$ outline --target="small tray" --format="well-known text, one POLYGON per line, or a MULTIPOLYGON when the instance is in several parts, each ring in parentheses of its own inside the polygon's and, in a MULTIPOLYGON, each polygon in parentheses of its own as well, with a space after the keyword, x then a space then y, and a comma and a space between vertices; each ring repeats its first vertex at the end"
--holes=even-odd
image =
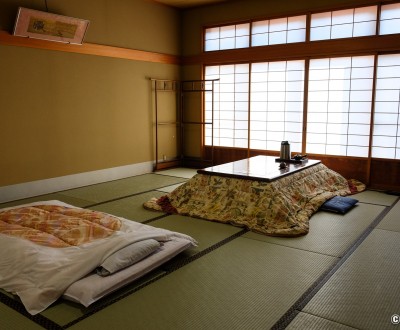
POLYGON ((294 164, 303 164, 307 162, 308 162, 308 158, 306 158, 299 160, 295 160, 294 158, 290 159, 285 159, 277 158, 276 157, 275 162, 284 162, 294 164))

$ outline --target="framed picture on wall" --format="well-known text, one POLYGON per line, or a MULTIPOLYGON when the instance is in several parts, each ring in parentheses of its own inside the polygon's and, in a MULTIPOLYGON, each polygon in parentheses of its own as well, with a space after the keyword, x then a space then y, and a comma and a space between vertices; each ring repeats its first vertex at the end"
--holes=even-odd
POLYGON ((90 22, 87 20, 69 17, 41 11, 20 7, 18 11, 13 34, 16 36, 26 37, 73 44, 82 44, 90 22))

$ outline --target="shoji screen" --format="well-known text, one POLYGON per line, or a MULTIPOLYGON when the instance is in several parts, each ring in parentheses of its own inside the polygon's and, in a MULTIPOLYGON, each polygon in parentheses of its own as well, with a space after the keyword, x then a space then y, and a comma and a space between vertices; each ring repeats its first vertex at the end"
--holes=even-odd
POLYGON ((368 157, 369 141, 374 62, 374 56, 362 56, 360 57, 350 57, 319 59, 310 60, 308 102, 307 135, 306 151, 310 153, 336 155, 368 157))
MULTIPOLYGON (((218 146, 235 147, 248 148, 248 105, 249 73, 249 64, 234 64, 236 65, 207 66, 205 70, 205 79, 221 79, 215 83, 214 98, 214 145, 218 146)), ((212 115, 211 110, 211 100, 206 98, 205 109, 205 120, 210 121, 212 115)), ((211 145, 211 128, 207 128, 205 134, 205 140, 207 145, 211 145)))
POLYGON ((374 126, 372 148, 372 157, 381 158, 400 159, 400 54, 394 54, 392 55, 380 55, 378 58, 377 75, 375 103, 374 126))
POLYGON ((250 39, 250 23, 245 23, 233 25, 210 28, 205 29, 204 42, 204 51, 212 51, 229 49, 242 48, 249 47, 250 39))
POLYGON ((288 140, 291 144, 291 150, 301 152, 302 134, 303 114, 304 74, 305 60, 298 61, 283 61, 275 62, 253 63, 251 69, 251 93, 250 122, 250 148, 254 149, 269 150, 280 150, 280 145, 282 140, 288 140))
POLYGON ((400 33, 400 3, 393 3, 395 4, 383 5, 382 6, 380 20, 380 34, 383 35, 389 34, 400 33))
POLYGON ((287 17, 283 18, 259 21, 252 22, 252 29, 251 33, 252 39, 252 46, 260 46, 278 44, 282 44, 298 42, 304 42, 306 38, 306 15, 301 15, 303 16, 287 17))
POLYGON ((310 39, 311 41, 333 39, 356 37, 371 35, 375 35, 376 31, 377 6, 350 9, 328 12, 319 13, 311 15, 311 24, 310 39))

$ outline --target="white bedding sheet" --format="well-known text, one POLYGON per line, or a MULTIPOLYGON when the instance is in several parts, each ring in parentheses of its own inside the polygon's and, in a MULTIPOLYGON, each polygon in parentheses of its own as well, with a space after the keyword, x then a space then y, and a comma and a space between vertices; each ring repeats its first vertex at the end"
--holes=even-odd
MULTIPOLYGON (((187 241, 196 246, 195 240, 187 235, 153 227, 121 218, 122 223, 121 229, 108 237, 78 246, 61 248, 53 248, 36 244, 28 240, 0 234, 0 287, 7 291, 18 295, 28 312, 33 315, 42 311, 59 298, 70 285, 88 274, 103 262, 111 254, 132 243, 151 238, 161 242, 167 242, 175 237, 187 241)), ((58 201, 46 201, 27 204, 6 209, 18 208, 22 206, 45 205, 58 205, 70 207, 74 206, 58 201)))
POLYGON ((183 238, 174 237, 169 241, 164 243, 155 253, 135 264, 109 276, 103 277, 93 273, 71 284, 63 294, 63 298, 83 305, 87 307, 98 300, 115 291, 127 284, 139 278, 168 261, 181 252, 194 245, 191 242, 183 238))

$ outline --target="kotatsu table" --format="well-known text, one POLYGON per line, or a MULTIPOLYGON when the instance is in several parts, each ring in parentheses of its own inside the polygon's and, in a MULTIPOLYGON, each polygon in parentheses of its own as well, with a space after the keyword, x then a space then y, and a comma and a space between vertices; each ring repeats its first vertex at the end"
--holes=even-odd
POLYGON ((345 178, 336 172, 329 169, 318 160, 307 160, 296 163, 292 160, 286 161, 287 167, 280 169, 280 161, 271 156, 257 156, 200 170, 197 174, 186 182, 167 194, 158 198, 153 198, 144 204, 145 208, 230 224, 243 227, 255 232, 267 235, 293 237, 307 234, 309 227, 309 219, 325 201, 337 195, 347 195, 351 193, 348 182, 345 178))
POLYGON ((297 162, 291 160, 286 162, 287 167, 282 169, 279 168, 280 162, 276 162, 276 157, 259 155, 254 157, 210 167, 196 171, 200 174, 215 175, 234 178, 270 182, 280 178, 284 177, 311 167, 322 162, 319 160, 305 160, 297 162))

